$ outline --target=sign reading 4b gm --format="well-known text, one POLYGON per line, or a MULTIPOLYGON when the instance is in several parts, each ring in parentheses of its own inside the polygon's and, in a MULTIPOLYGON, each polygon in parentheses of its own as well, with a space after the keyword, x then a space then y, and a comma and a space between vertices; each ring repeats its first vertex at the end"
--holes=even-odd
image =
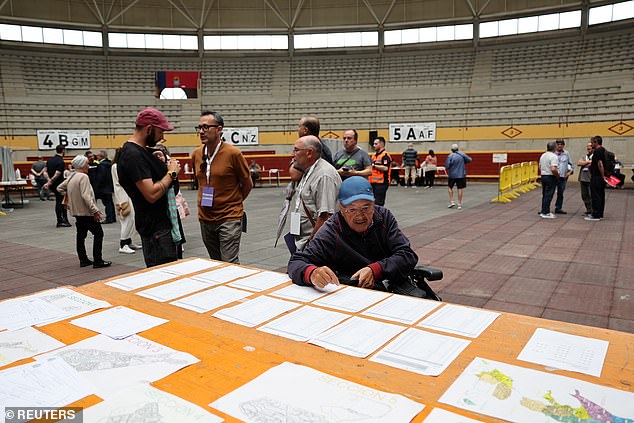
POLYGON ((91 148, 90 135, 90 130, 37 130, 38 146, 38 150, 54 150, 58 145, 62 145, 68 149, 87 149, 91 148))
POLYGON ((436 141, 436 122, 430 123, 403 123, 389 124, 389 133, 390 141, 395 142, 411 142, 436 141))

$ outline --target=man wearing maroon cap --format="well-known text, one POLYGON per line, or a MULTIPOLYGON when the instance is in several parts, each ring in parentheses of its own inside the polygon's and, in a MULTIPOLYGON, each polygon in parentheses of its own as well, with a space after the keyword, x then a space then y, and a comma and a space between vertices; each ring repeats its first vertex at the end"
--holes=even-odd
POLYGON ((168 189, 177 178, 180 171, 180 166, 177 160, 172 159, 165 163, 154 156, 152 148, 163 139, 163 133, 174 129, 163 114, 154 108, 145 108, 137 115, 135 131, 131 138, 122 146, 118 163, 118 169, 119 182, 131 199, 135 210, 135 225, 141 237, 145 262, 148 267, 178 260, 179 245, 173 238, 173 225, 168 206, 168 189))

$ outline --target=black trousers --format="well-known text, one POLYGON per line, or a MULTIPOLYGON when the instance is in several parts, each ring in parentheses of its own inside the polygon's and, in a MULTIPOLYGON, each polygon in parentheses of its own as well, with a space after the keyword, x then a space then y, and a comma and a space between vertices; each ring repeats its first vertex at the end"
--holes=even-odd
POLYGON ((106 219, 105 217, 106 222, 115 222, 116 220, 115 208, 111 192, 106 194, 101 194, 95 197, 101 200, 104 205, 105 209, 106 219))
POLYGON ((595 218, 603 218, 604 213, 605 201, 605 182, 602 178, 592 176, 590 183, 591 198, 592 208, 592 216, 595 218))
POLYGON ((425 186, 433 187, 434 185, 436 171, 435 170, 431 170, 424 173, 425 181, 425 186))
POLYGON ((95 263, 103 261, 102 254, 102 245, 104 234, 100 223, 95 221, 93 216, 75 216, 77 233, 76 240, 76 249, 80 262, 88 262, 89 260, 86 252, 85 241, 88 232, 92 233, 94 237, 93 246, 93 260, 95 263))
POLYGON ((68 222, 67 212, 63 205, 63 200, 64 196, 56 190, 57 186, 50 188, 54 192, 55 198, 55 211, 58 224, 68 222))
POLYGON ((148 268, 151 267, 175 261, 182 257, 182 251, 181 246, 173 242, 170 229, 161 229, 149 236, 141 235, 142 245, 145 263, 148 268))
POLYGON ((386 193, 390 185, 386 183, 382 184, 378 184, 372 183, 374 184, 371 184, 373 191, 375 199, 375 204, 380 206, 384 206, 385 203, 386 193))

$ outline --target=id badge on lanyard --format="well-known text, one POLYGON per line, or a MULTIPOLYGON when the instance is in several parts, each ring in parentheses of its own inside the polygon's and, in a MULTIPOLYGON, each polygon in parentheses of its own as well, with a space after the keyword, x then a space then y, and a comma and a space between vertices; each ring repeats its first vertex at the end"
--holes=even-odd
MULTIPOLYGON (((202 187, 201 206, 206 207, 212 207, 214 199, 215 191, 215 187, 206 185, 202 187)), ((212 156, 206 160, 207 165, 206 170, 206 176, 207 184, 211 183, 210 182, 211 168, 211 163, 212 163, 221 146, 222 142, 220 141, 217 146, 212 156)))

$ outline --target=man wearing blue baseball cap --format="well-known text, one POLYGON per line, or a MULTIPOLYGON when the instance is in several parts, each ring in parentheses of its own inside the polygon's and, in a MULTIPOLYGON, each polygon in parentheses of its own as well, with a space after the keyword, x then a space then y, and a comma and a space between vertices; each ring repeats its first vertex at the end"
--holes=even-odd
POLYGON ((417 264, 418 258, 415 252, 411 249, 409 241, 399 228, 394 216, 388 209, 375 205, 373 190, 368 180, 359 176, 353 176, 343 181, 338 194, 339 208, 319 230, 303 251, 296 252, 291 258, 288 265, 288 273, 295 284, 322 287, 330 283, 339 285, 339 278, 357 280, 360 287, 387 290, 382 281, 396 282, 405 279, 417 264))

